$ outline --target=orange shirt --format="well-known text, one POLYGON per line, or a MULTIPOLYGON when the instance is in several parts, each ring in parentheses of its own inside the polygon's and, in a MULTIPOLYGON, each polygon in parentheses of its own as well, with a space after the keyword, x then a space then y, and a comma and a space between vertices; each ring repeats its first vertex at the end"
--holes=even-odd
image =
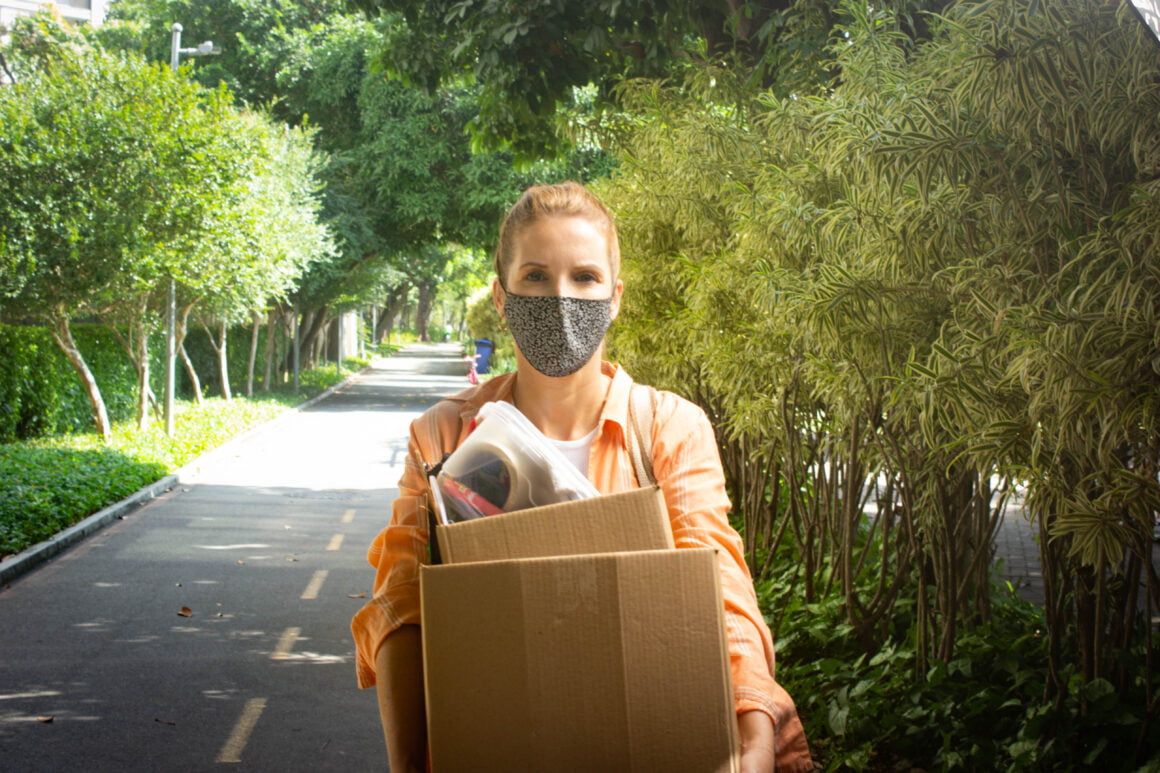
MULTIPOLYGON (((718 549, 736 711, 762 710, 775 720, 778 770, 813 770, 803 730, 791 697, 774 679, 774 648, 771 634, 761 614, 739 536, 727 521, 729 502, 715 437, 708 419, 699 407, 670 392, 658 392, 652 430, 652 459, 654 475, 663 492, 677 548, 706 547, 718 549)), ((412 423, 408 457, 389 525, 375 538, 368 551, 368 560, 376 569, 373 598, 354 616, 352 627, 357 653, 358 686, 374 686, 376 653, 388 634, 405 624, 420 624, 419 566, 427 557, 427 520, 420 507, 426 487, 423 464, 437 462, 461 444, 478 409, 488 401, 510 401, 514 376, 508 373, 442 401, 412 423)), ((589 480, 604 495, 638 487, 627 444, 629 391, 633 381, 618 365, 602 364, 611 381, 589 457, 589 480)))

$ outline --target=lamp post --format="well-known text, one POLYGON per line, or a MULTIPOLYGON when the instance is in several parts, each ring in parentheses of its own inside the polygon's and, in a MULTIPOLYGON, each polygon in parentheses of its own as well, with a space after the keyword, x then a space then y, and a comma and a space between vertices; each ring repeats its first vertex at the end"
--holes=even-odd
MULTIPOLYGON (((175 340, 176 330, 176 290, 175 281, 170 273, 168 287, 166 309, 166 347, 165 370, 164 407, 165 428, 167 435, 173 436, 174 431, 175 368, 176 346, 175 340)), ((211 41, 204 42, 194 48, 181 49, 182 24, 174 23, 171 28, 171 69, 176 74, 179 68, 180 55, 201 56, 218 53, 211 41)))

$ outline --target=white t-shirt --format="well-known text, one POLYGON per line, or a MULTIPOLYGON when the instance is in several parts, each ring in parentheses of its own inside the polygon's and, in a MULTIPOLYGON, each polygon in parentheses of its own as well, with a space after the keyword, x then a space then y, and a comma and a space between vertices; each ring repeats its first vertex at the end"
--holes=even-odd
POLYGON ((563 441, 547 438, 584 476, 588 475, 590 448, 596 437, 598 428, 594 428, 590 433, 581 438, 569 441, 563 441))

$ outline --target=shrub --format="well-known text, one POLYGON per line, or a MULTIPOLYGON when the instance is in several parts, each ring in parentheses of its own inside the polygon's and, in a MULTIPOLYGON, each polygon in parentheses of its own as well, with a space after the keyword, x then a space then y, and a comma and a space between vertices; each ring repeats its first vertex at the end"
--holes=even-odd
POLYGON ((166 474, 166 468, 160 463, 137 460, 120 451, 109 449, 80 449, 0 445, 0 518, 0 555, 14 553, 49 537, 94 512, 129 495, 166 474))
MULTIPOLYGON (((0 325, 0 350, 5 354, 0 360, 0 443, 88 429, 92 421, 89 403, 76 374, 46 327, 0 325)), ((122 347, 108 328, 95 324, 74 325, 73 334, 78 346, 101 388, 111 421, 127 420, 135 414, 136 373, 122 347)))

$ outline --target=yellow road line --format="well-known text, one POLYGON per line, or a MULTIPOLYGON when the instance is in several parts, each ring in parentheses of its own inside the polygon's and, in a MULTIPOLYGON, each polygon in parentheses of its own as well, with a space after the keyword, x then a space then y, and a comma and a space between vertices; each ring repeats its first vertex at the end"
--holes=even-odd
POLYGON ((355 509, 347 509, 344 514, 341 520, 342 523, 349 523, 353 522, 355 514, 355 509))
POLYGON ((303 600, 308 600, 317 599, 320 591, 328 575, 328 570, 317 570, 314 574, 300 598, 303 600))
POLYGON ((301 633, 301 628, 297 627, 290 627, 284 631, 271 655, 271 660, 279 660, 288 659, 290 652, 301 633))
POLYGON ((216 763, 240 763, 242 755, 254 728, 266 706, 267 698, 254 698, 247 701, 243 709, 241 716, 220 751, 216 763))
POLYGON ((333 535, 326 549, 328 551, 336 551, 340 549, 344 538, 343 534, 340 533, 333 535))

